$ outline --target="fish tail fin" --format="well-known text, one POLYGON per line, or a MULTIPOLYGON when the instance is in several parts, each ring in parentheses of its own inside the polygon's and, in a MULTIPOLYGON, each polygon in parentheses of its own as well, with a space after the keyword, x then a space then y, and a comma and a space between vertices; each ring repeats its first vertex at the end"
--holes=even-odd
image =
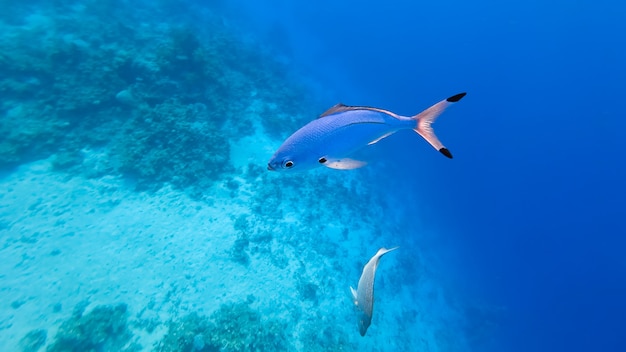
POLYGON ((388 249, 383 247, 384 248, 380 248, 376 255, 379 256, 381 256, 387 253, 397 249, 400 247, 398 246, 388 249))
POLYGON ((376 258, 376 268, 378 264, 378 262, 382 256, 386 254, 399 248, 399 246, 398 246, 388 249, 384 247, 380 248, 375 255, 374 258, 376 258))
POLYGON ((417 121, 417 126, 413 129, 437 150, 447 157, 452 159, 452 155, 450 152, 439 140, 435 134, 431 125, 448 106, 461 100, 467 93, 463 92, 450 97, 437 103, 411 118, 417 121))

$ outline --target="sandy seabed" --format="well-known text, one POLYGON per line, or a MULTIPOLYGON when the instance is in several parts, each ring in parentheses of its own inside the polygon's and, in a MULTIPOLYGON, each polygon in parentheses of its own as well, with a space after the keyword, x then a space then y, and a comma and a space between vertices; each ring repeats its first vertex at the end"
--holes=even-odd
MULTIPOLYGON (((121 178, 112 176, 90 179, 52 171, 50 159, 20 166, 0 180, 0 351, 19 351, 19 341, 32 329, 45 329, 49 346, 63 321, 71 317, 74 306, 85 305, 87 311, 99 305, 127 304, 131 320, 158 322, 154 330, 133 329, 133 341, 150 351, 167 332, 166 322, 192 312, 208 316, 225 303, 246 302, 263 316, 288 323, 289 349, 307 351, 301 336, 330 327, 348 349, 444 351, 459 347, 458 337, 453 341, 447 337, 456 334, 451 322, 462 318, 450 305, 443 290, 417 260, 405 267, 420 254, 396 252, 383 258, 377 278, 374 319, 366 337, 359 336, 348 286, 356 286, 362 266, 380 247, 399 245, 385 229, 401 226, 400 220, 391 220, 382 208, 371 211, 365 223, 346 201, 330 207, 327 199, 311 201, 321 180, 334 187, 359 188, 355 173, 338 176, 334 170, 315 171, 316 182, 291 185, 286 191, 309 189, 295 196, 284 195, 278 204, 268 196, 266 205, 259 193, 271 193, 282 186, 283 176, 268 172, 256 177, 235 177, 236 187, 229 187, 227 182, 216 182, 204 200, 193 200, 183 192, 167 186, 156 192, 137 192, 121 178), (245 231, 247 244, 238 254, 236 243, 245 231), (241 229, 241 219, 245 219, 248 229, 241 229), (276 214, 265 221, 263 213, 276 214), (395 223, 380 227, 382 220, 395 223)), ((248 163, 260 161, 267 151, 251 145, 259 145, 259 136, 250 136, 234 145, 231 158, 238 169, 244 169, 248 163)))

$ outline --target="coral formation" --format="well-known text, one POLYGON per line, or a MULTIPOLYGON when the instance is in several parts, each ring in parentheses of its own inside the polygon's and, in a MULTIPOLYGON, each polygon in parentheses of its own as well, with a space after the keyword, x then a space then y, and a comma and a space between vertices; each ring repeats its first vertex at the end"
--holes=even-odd
POLYGON ((190 351, 212 351, 214 346, 210 346, 206 345, 206 337, 210 336, 212 324, 206 317, 202 317, 195 313, 192 313, 168 323, 168 332, 160 342, 155 346, 155 350, 159 352, 190 351), (196 350, 200 344, 196 341, 202 339, 203 344, 201 350, 196 350))
POLYGON ((123 351, 128 352, 141 350, 139 346, 130 342, 132 335, 127 324, 127 307, 124 303, 112 306, 97 306, 92 311, 87 314, 82 314, 82 307, 77 307, 72 317, 61 324, 54 341, 47 349, 48 352, 87 351, 123 351))
POLYGON ((170 322, 167 334, 161 342, 156 346, 156 350, 160 352, 187 351, 221 351, 228 352, 251 351, 285 351, 291 348, 285 334, 286 325, 278 321, 264 317, 258 312, 252 309, 247 302, 237 302, 223 305, 208 318, 199 316, 194 312, 180 319, 170 322))
POLYGON ((150 109, 146 110, 144 114, 127 122, 112 143, 113 159, 123 173, 135 177, 142 188, 158 187, 162 182, 169 182, 175 186, 182 188, 193 186, 197 188, 207 188, 211 181, 229 169, 229 143, 216 127, 205 105, 199 103, 186 105, 174 100, 169 100, 150 109))
POLYGON ((281 322, 264 317, 259 313, 250 308, 247 303, 241 302, 222 305, 211 317, 215 326, 214 331, 210 338, 211 343, 226 351, 274 351, 289 350, 289 345, 285 337, 286 326, 281 322))

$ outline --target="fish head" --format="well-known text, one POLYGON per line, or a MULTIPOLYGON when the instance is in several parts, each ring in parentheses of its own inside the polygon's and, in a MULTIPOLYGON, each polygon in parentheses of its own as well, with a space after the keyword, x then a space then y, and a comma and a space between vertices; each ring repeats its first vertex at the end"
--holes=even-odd
POLYGON ((268 162, 267 169, 271 171, 286 171, 294 169, 296 165, 294 161, 291 159, 295 159, 294 158, 287 156, 283 157, 274 157, 268 162))
POLYGON ((293 148, 284 148, 280 147, 268 163, 267 169, 271 171, 302 171, 311 169, 319 164, 318 158, 313 157, 307 150, 293 150, 293 148))
POLYGON ((267 166, 268 170, 275 171, 303 171, 313 169, 326 163, 329 153, 333 151, 331 147, 330 151, 327 137, 329 128, 324 126, 322 119, 316 119, 299 129, 287 138, 277 150, 269 161, 267 166))
POLYGON ((365 336, 367 330, 371 323, 371 316, 368 315, 364 313, 360 314, 359 313, 359 318, 358 322, 359 330, 361 336, 365 336))

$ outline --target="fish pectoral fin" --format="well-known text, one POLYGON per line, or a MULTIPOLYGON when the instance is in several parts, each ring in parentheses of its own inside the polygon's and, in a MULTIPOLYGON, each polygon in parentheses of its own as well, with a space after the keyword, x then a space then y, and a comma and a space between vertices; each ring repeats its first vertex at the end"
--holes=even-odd
POLYGON ((362 161, 346 158, 340 159, 328 159, 322 164, 325 166, 333 169, 344 170, 349 170, 359 168, 364 166, 368 163, 362 161))
POLYGON ((354 288, 350 286, 351 293, 353 298, 353 302, 355 306, 358 306, 357 292, 354 288))

